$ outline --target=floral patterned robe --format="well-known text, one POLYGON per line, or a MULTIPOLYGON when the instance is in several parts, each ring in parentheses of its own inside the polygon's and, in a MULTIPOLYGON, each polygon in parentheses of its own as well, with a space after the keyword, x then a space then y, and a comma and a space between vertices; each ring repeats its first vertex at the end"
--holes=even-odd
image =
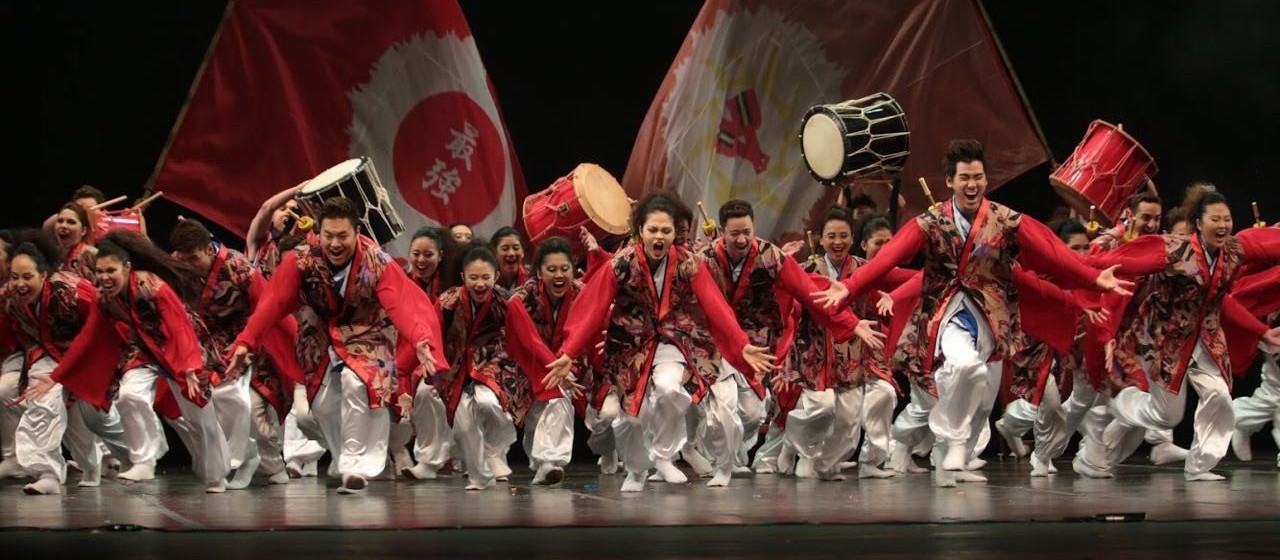
POLYGON ((428 342, 438 369, 448 367, 440 341, 439 314, 422 292, 414 287, 400 267, 371 239, 361 236, 357 242, 344 290, 340 292, 318 236, 310 232, 304 242, 284 256, 252 316, 234 343, 254 349, 261 344, 264 334, 294 311, 298 311, 298 355, 310 399, 314 398, 329 367, 331 345, 339 358, 366 384, 370 407, 378 408, 390 402, 399 385, 409 383, 407 371, 397 371, 396 356, 397 336, 406 336, 414 347, 422 341, 428 342))
POLYGON ((49 274, 38 297, 35 308, 23 305, 11 290, 0 291, 0 331, 12 332, 18 350, 24 352, 24 360, 18 388, 20 394, 27 389, 28 371, 31 365, 46 355, 56 361, 61 361, 76 337, 82 330, 98 297, 96 288, 87 280, 73 273, 60 271, 49 274))
POLYGON ((718 376, 718 364, 712 358, 714 344, 729 362, 740 371, 752 371, 741 354, 748 341, 703 263, 685 247, 674 245, 668 249, 661 293, 656 289, 651 264, 640 246, 634 245, 622 249, 600 270, 591 276, 584 290, 578 297, 567 321, 567 334, 560 353, 575 358, 581 356, 593 339, 607 328, 603 370, 611 376, 624 410, 633 415, 638 415, 647 390, 654 355, 660 343, 672 344, 683 354, 686 362, 686 384, 697 403, 702 397, 708 380, 718 376), (701 308, 711 341, 699 332, 699 316, 694 313, 694 305, 701 308))

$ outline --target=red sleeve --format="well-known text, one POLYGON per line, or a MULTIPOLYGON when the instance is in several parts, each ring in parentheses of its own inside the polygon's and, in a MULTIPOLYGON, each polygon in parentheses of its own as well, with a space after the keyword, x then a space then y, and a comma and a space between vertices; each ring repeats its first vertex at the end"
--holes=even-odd
POLYGON ((791 297, 802 305, 837 342, 847 341, 854 336, 854 330, 858 323, 858 318, 847 308, 837 311, 815 303, 809 294, 819 289, 792 259, 784 258, 775 283, 783 288, 791 297))
POLYGON ((1237 281, 1233 287, 1231 295, 1252 314, 1258 317, 1264 317, 1280 310, 1280 267, 1272 267, 1267 270, 1250 276, 1237 281))
POLYGON ((1245 263, 1251 265, 1265 268, 1274 265, 1280 258, 1280 229, 1274 228, 1249 228, 1234 235, 1242 244, 1245 263))
MULTIPOLYGON (((263 335, 262 348, 269 356, 280 377, 294 383, 304 383, 304 377, 301 366, 297 359, 296 345, 297 333, 297 323, 293 316, 287 315, 263 335)), ((256 309, 266 290, 267 282, 256 267, 251 273, 247 290, 251 309, 256 309)))
POLYGON ((1069 353, 1073 342, 1079 309, 1073 296, 1053 284, 1034 275, 1019 267, 1014 268, 1014 277, 1019 299, 1019 310, 1022 326, 1022 331, 1031 337, 1047 344, 1060 355, 1069 353))
POLYGON ((1110 251, 1095 253, 1083 259, 1087 265, 1098 268, 1106 268, 1116 265, 1121 265, 1117 272, 1123 275, 1133 277, 1153 274, 1164 270, 1167 265, 1165 237, 1160 235, 1143 235, 1110 251))
POLYGON ((891 358, 898 341, 910 318, 919 302, 922 285, 923 271, 915 274, 912 278, 898 286, 890 295, 893 300, 893 314, 887 326, 882 325, 887 335, 885 343, 885 352, 891 358))
POLYGON ((1019 250, 1018 260, 1033 271, 1053 276, 1064 289, 1092 289, 1099 274, 1098 270, 1084 264, 1079 256, 1069 250, 1045 225, 1023 214, 1017 233, 1017 239, 1019 250))
POLYGON ((202 371, 204 367, 203 354, 194 327, 183 303, 171 287, 166 284, 161 284, 155 295, 161 322, 161 329, 167 338, 161 350, 167 367, 174 376, 179 378, 188 371, 202 371))
POLYGON ((582 281, 586 282, 599 271, 602 267, 607 266, 612 259, 613 255, 602 248, 598 248, 587 252, 587 267, 582 281))
POLYGON ((610 318, 609 308, 617 294, 617 279, 612 264, 600 268, 598 272, 593 274, 581 293, 577 295, 565 323, 565 338, 559 350, 560 355, 565 355, 577 359, 593 340, 597 339, 601 331, 605 329, 610 318))
POLYGON ((257 350, 261 338, 266 331, 299 308, 301 304, 300 294, 301 276, 298 269, 296 252, 289 251, 282 259, 266 286, 264 294, 258 302, 245 328, 238 336, 233 345, 241 345, 253 350, 257 350))
POLYGON ((540 337, 532 319, 528 314, 522 299, 518 297, 512 297, 507 302, 507 311, 505 317, 505 330, 506 338, 504 342, 509 357, 516 362, 530 380, 534 391, 540 400, 557 397, 560 390, 554 387, 547 391, 543 386, 543 380, 548 372, 544 366, 557 358, 540 337), (548 392, 558 393, 555 395, 547 395, 548 392))
POLYGON ((1252 363, 1263 334, 1267 331, 1267 326, 1256 318, 1236 299, 1229 295, 1223 301, 1221 311, 1221 324, 1228 347, 1228 351, 1234 377, 1242 377, 1247 373, 1252 363))
POLYGON ((892 290, 915 277, 919 271, 912 269, 899 267, 895 267, 879 282, 875 289, 886 291, 892 290))
POLYGON ((919 252, 926 242, 925 234, 916 221, 912 224, 904 227, 882 248, 872 260, 857 269, 850 277, 843 282, 850 291, 850 295, 846 300, 846 305, 876 285, 898 265, 911 259, 919 252))
POLYGON ((705 261, 699 260, 698 269, 691 278, 692 289, 703 312, 714 343, 724 359, 740 372, 748 374, 754 370, 742 357, 743 349, 748 343, 748 337, 739 325, 736 317, 712 278, 705 261))
POLYGON ((82 317, 89 317, 94 309, 98 298, 98 292, 95 286, 89 280, 81 278, 77 284, 76 289, 76 303, 78 311, 82 317))
POLYGON ((908 300, 913 300, 919 297, 922 288, 923 270, 916 273, 906 281, 897 286, 889 295, 895 303, 895 315, 897 315, 898 302, 908 300))
POLYGON ((426 340, 429 344, 438 371, 443 371, 449 368, 445 354, 438 310, 434 306, 425 292, 412 283, 403 270, 389 262, 379 279, 376 290, 379 301, 398 332, 398 337, 406 337, 414 347, 416 353, 416 345, 426 340))
POLYGON ((12 329, 12 325, 7 313, 0 313, 0 352, 7 356, 9 354, 17 350, 17 340, 12 329))
POLYGON ((100 313, 95 305, 90 310, 85 324, 51 374, 52 380, 61 384, 79 398, 102 410, 109 410, 111 403, 106 398, 120 358, 121 341, 109 319, 100 313))

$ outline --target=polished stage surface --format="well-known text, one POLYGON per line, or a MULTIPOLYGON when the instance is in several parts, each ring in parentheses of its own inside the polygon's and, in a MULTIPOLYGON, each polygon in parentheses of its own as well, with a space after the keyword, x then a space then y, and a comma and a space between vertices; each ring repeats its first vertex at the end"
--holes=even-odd
POLYGON ((175 546, 188 558, 266 554, 275 557, 327 557, 351 547, 349 557, 397 557, 429 545, 430 556, 461 557, 515 552, 528 557, 577 557, 594 548, 593 558, 662 557, 738 556, 821 557, 841 551, 885 557, 980 555, 1085 558, 1180 557, 1193 552, 1207 558, 1280 557, 1280 472, 1273 460, 1225 461, 1217 471, 1229 476, 1227 482, 1184 482, 1180 465, 1152 466, 1137 458, 1117 468, 1117 478, 1097 481, 1073 474, 1068 461, 1058 461, 1059 474, 1039 479, 1029 478, 1029 462, 992 457, 985 470, 990 482, 943 489, 932 487, 930 474, 904 475, 888 480, 856 480, 825 482, 770 475, 736 477, 729 488, 707 488, 696 478, 681 486, 652 481, 641 494, 620 494, 621 475, 600 475, 591 464, 574 464, 562 485, 533 488, 529 471, 518 468, 509 482, 483 492, 467 492, 462 476, 423 481, 372 482, 364 495, 336 495, 336 482, 311 477, 272 487, 259 478, 251 489, 210 496, 188 471, 166 471, 156 481, 127 485, 105 478, 99 488, 77 488, 75 474, 62 496, 24 496, 19 481, 0 482, 0 549, 6 558, 90 548, 96 557, 171 557, 175 546), (1111 522, 1108 514, 1141 513, 1141 522, 1111 522))

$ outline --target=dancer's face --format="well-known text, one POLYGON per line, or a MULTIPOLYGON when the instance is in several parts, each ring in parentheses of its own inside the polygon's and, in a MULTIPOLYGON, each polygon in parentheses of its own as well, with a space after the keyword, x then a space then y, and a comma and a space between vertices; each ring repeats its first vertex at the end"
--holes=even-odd
POLYGON ((573 278, 572 264, 567 254, 561 253, 550 253, 545 256, 539 266, 538 271, 539 277, 549 294, 556 299, 563 296, 569 291, 573 278))
POLYGON ((735 260, 744 258, 750 250, 754 237, 753 220, 749 215, 727 219, 723 228, 726 250, 730 257, 735 260))
POLYGON ((865 254, 867 260, 871 260, 878 252, 892 237, 891 229, 885 228, 875 230, 867 239, 864 239, 861 243, 861 247, 865 254))
POLYGON ((848 223, 842 220, 829 220, 824 225, 820 243, 824 251, 833 262, 841 263, 848 257, 852 242, 852 230, 848 223))
POLYGON ((988 185, 983 162, 977 160, 969 162, 958 162, 953 176, 946 178, 946 185, 954 191, 956 203, 962 213, 968 216, 976 215, 988 185))
POLYGON ((98 257, 95 262, 95 270, 99 291, 109 296, 117 296, 126 285, 131 265, 126 262, 122 262, 119 258, 113 255, 98 257))
POLYGON ((42 292, 47 273, 39 271, 35 261, 27 255, 21 254, 12 259, 10 266, 10 274, 11 288, 23 305, 30 305, 42 292))
POLYGON ((642 243, 647 257, 655 260, 665 257, 676 238, 676 231, 674 222, 671 215, 662 211, 655 211, 647 215, 640 231, 642 243))
POLYGON ((1231 213, 1229 207, 1223 203, 1208 204, 1204 209, 1203 215, 1196 220, 1196 226, 1202 237, 1206 249, 1216 250, 1222 246, 1231 235, 1233 226, 1231 213))
POLYGON ((321 222, 321 243, 327 260, 331 266, 343 266, 353 257, 358 238, 354 225, 349 218, 327 218, 321 222))
POLYGON ((63 209, 58 214, 55 220, 54 230, 58 240, 59 245, 65 248, 73 247, 82 240, 87 231, 87 226, 80 219, 77 213, 69 209, 63 209))
POLYGON ((490 263, 483 260, 474 260, 465 265, 462 273, 464 286, 474 300, 484 302, 490 297, 496 278, 496 271, 490 263))
POLYGON ((503 274, 510 276, 515 275, 520 267, 523 266, 524 252, 520 239, 516 236, 507 236, 497 240, 496 251, 503 274))
POLYGON ((421 278, 431 277, 437 270, 440 260, 440 253, 436 243, 432 238, 424 236, 414 239, 411 243, 409 255, 410 273, 414 276, 421 278))

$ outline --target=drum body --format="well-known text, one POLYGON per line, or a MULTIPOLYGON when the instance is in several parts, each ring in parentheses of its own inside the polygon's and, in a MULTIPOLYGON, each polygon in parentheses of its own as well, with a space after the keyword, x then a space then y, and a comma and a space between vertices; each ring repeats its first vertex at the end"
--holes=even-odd
POLYGON ((373 238, 379 245, 385 245, 404 232, 405 228, 374 168, 370 159, 366 157, 348 159, 330 168, 303 185, 295 197, 308 215, 317 216, 325 201, 338 196, 353 201, 363 229, 363 234, 373 238))
POLYGON ((585 249, 580 240, 579 228, 584 227, 602 243, 611 237, 626 234, 629 228, 630 202, 624 190, 614 177, 598 165, 583 162, 567 175, 556 180, 549 188, 525 197, 522 209, 524 223, 533 247, 553 236, 563 236, 571 245, 577 256, 586 256, 585 249))
POLYGON ((1091 205, 1098 208, 1094 218, 1105 227, 1113 226, 1127 206, 1129 200, 1146 180, 1158 171, 1151 155, 1132 137, 1115 125, 1096 119, 1089 126, 1083 139, 1066 161, 1051 173, 1049 180, 1057 194, 1084 219, 1088 219, 1091 205))
POLYGON ((886 93, 877 94, 836 104, 814 106, 806 114, 802 123, 801 141, 803 159, 812 176, 825 185, 843 184, 857 177, 894 177, 900 173, 910 151, 909 128, 902 109, 898 102, 886 93))
POLYGON ((98 210, 93 220, 94 226, 89 236, 91 242, 100 239, 112 230, 123 229, 143 234, 142 223, 142 209, 128 208, 123 210, 113 211, 98 210))

